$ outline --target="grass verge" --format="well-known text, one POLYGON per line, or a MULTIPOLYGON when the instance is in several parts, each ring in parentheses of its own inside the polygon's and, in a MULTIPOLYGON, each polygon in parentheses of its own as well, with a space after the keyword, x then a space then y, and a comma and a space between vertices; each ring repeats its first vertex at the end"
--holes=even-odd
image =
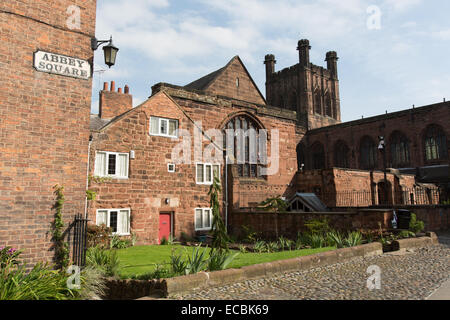
MULTIPOLYGON (((142 275, 155 270, 156 264, 167 264, 170 260, 172 249, 187 255, 192 253, 193 247, 186 247, 178 245, 174 245, 160 246, 156 245, 154 246, 138 246, 117 250, 118 256, 120 260, 120 269, 119 273, 121 278, 130 278, 134 276, 142 275)), ((284 260, 302 256, 305 256, 327 251, 335 250, 337 248, 331 247, 324 248, 296 250, 271 253, 240 253, 234 261, 230 264, 229 268, 239 268, 250 265, 258 264, 280 260, 284 260)))

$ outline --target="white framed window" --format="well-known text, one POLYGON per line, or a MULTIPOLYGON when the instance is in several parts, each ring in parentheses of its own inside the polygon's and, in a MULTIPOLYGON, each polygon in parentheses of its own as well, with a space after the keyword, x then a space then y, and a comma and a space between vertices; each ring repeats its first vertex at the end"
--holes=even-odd
POLYGON ((130 235, 130 211, 129 207, 128 209, 98 209, 96 216, 96 225, 105 225, 112 229, 113 235, 117 235, 124 236, 130 235))
POLYGON ((100 177, 108 177, 122 179, 128 179, 129 163, 129 153, 106 152, 102 151, 96 151, 94 175, 100 177))
POLYGON ((178 120, 163 118, 150 116, 150 135, 162 136, 166 137, 177 138, 178 136, 178 120))
POLYGON ((196 166, 196 183, 199 184, 210 185, 213 183, 213 179, 217 177, 220 181, 220 165, 216 164, 202 163, 197 163, 196 166))
POLYGON ((212 213, 212 209, 210 208, 196 208, 195 211, 195 230, 198 231, 208 231, 212 229, 212 224, 213 220, 212 213))
POLYGON ((171 173, 175 173, 176 171, 176 165, 171 163, 169 163, 168 166, 168 172, 171 173))

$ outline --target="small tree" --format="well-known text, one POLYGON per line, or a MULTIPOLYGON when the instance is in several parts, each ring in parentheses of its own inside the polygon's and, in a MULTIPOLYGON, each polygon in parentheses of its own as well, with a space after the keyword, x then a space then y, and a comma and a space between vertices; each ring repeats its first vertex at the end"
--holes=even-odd
POLYGON ((213 236, 211 253, 216 249, 220 254, 224 251, 229 252, 228 243, 231 241, 227 233, 226 227, 222 218, 220 214, 220 206, 219 195, 221 191, 221 187, 219 179, 215 176, 213 183, 210 188, 208 195, 210 196, 210 205, 212 209, 212 216, 213 218, 211 235, 213 236))
POLYGON ((288 202, 281 198, 281 196, 280 196, 273 198, 269 198, 266 200, 260 203, 257 208, 258 209, 269 212, 274 212, 275 216, 275 230, 276 238, 280 237, 279 236, 278 217, 278 213, 286 211, 289 205, 288 202))
POLYGON ((263 211, 279 212, 287 211, 288 205, 287 201, 286 201, 280 197, 275 197, 277 198, 269 198, 258 205, 258 209, 265 210, 263 211))

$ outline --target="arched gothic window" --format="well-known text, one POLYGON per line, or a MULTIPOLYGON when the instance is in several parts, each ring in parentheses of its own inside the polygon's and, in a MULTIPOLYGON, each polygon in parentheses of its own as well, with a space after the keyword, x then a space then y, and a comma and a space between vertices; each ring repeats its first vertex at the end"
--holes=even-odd
POLYGON ((349 149, 346 143, 342 141, 338 141, 335 145, 335 154, 334 152, 335 158, 335 166, 341 168, 349 168, 349 149))
POLYGON ((260 158, 265 151, 260 149, 259 142, 259 133, 260 127, 254 120, 249 117, 244 115, 233 117, 225 126, 225 130, 231 130, 232 136, 226 132, 224 142, 225 150, 228 150, 232 156, 232 163, 236 164, 238 169, 238 175, 241 177, 253 177, 251 178, 261 177, 260 158), (227 144, 231 139, 233 145, 228 146, 227 144))
POLYGON ((314 170, 321 169, 325 169, 325 154, 323 145, 319 142, 316 142, 311 148, 311 159, 312 169, 314 170))
POLYGON ((306 151, 305 147, 303 143, 299 143, 297 146, 296 150, 297 152, 297 158, 298 170, 300 171, 306 168, 306 151))
POLYGON ((434 125, 430 125, 426 131, 424 137, 425 157, 426 161, 444 160, 448 158, 448 152, 447 147, 446 136, 444 132, 440 126, 434 125))
POLYGON ((325 111, 327 116, 332 117, 333 117, 332 107, 332 103, 330 95, 329 94, 326 96, 325 105, 325 111))
POLYGON ((322 114, 321 101, 321 97, 319 92, 317 91, 315 94, 314 99, 314 103, 315 113, 318 114, 322 114))
POLYGON ((360 165, 361 169, 370 170, 368 169, 373 169, 376 167, 377 161, 377 147, 373 140, 373 139, 368 136, 366 136, 361 140, 360 149, 360 165))
POLYGON ((409 142, 405 135, 397 131, 392 134, 390 143, 391 149, 390 147, 391 153, 391 162, 393 167, 396 168, 406 167, 410 165, 410 157, 409 142))

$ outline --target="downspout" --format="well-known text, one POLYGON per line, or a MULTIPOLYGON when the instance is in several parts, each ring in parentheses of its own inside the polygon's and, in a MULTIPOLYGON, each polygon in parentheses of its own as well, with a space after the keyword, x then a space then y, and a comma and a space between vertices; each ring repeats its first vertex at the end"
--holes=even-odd
MULTIPOLYGON (((93 138, 91 134, 89 138, 88 151, 88 157, 87 166, 86 185, 86 191, 88 190, 89 186, 89 176, 90 158, 90 152, 92 140, 93 138)), ((86 192, 85 203, 85 208, 84 219, 87 219, 88 215, 88 203, 87 194, 86 192)))
POLYGON ((228 157, 226 154, 225 161, 225 226, 228 234, 228 161, 228 157))

